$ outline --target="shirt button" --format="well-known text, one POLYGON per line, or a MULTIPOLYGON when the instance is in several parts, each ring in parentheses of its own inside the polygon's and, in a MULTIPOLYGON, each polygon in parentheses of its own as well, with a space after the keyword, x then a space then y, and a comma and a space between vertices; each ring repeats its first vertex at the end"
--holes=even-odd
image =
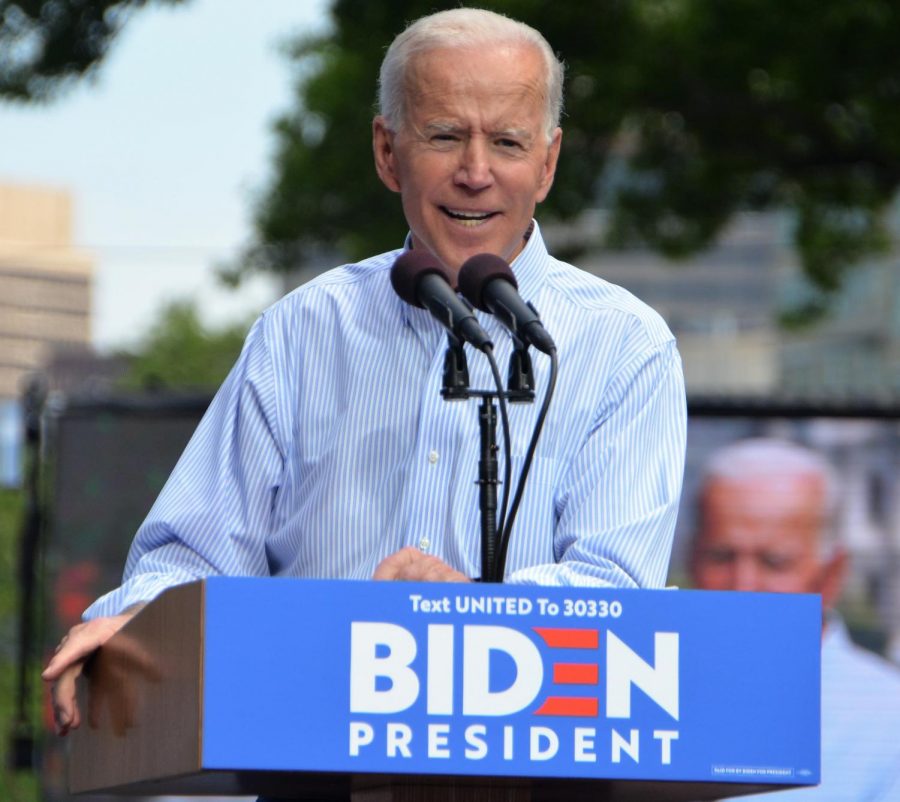
POLYGON ((426 537, 422 537, 419 542, 419 546, 420 550, 425 551, 430 547, 430 540, 426 537))
POLYGON ((428 461, 432 464, 436 464, 439 458, 439 453, 435 450, 431 450, 428 455, 428 461))

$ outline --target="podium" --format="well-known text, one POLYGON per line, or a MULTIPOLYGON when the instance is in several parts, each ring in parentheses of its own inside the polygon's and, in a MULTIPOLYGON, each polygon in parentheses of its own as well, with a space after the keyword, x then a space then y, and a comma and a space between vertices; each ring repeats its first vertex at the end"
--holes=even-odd
POLYGON ((778 594, 217 577, 170 589, 143 610, 93 656, 79 691, 84 724, 73 733, 69 775, 71 791, 149 794, 256 794, 297 799, 432 800, 702 800, 818 783, 821 608, 818 596, 778 594))

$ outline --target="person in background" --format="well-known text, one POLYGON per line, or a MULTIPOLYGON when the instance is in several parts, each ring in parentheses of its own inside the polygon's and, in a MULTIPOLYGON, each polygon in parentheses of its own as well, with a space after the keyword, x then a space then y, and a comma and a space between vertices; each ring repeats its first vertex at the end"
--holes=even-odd
POLYGON ((759 438, 736 442, 713 454, 706 466, 699 497, 699 522, 690 553, 690 571, 696 588, 714 590, 809 593, 821 595, 823 608, 822 681, 821 783, 818 787, 792 790, 741 799, 847 802, 898 802, 900 798, 900 671, 880 657, 855 645, 835 609, 847 574, 848 556, 836 538, 835 526, 840 487, 831 465, 820 454, 786 440, 759 438))

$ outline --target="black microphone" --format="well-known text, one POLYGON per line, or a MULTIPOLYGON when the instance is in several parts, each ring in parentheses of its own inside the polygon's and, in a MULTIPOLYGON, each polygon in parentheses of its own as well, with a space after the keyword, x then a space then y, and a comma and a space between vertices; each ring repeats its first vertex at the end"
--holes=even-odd
POLYGON ((493 254, 485 253, 470 257, 463 265, 459 274, 459 288, 463 296, 475 307, 493 314, 522 341, 547 354, 556 350, 555 344, 541 322, 536 310, 524 301, 519 294, 515 276, 505 260, 493 254))
POLYGON ((408 304, 426 309, 457 338, 469 342, 481 351, 493 345, 488 335, 479 324, 472 311, 452 289, 449 275, 432 254, 422 251, 409 250, 398 256, 391 270, 391 282, 397 294, 408 304))

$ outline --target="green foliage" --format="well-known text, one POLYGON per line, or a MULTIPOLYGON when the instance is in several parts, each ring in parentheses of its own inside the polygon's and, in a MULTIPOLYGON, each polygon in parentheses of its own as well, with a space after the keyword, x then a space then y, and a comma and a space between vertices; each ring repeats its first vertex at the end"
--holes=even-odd
MULTIPOLYGON (((7 757, 17 706, 15 682, 16 676, 15 664, 18 617, 18 563, 19 559, 18 542, 23 509, 22 492, 8 489, 0 489, 0 798, 14 802, 37 802, 40 798, 37 779, 33 772, 15 771, 9 767, 7 757)), ((35 665, 32 684, 37 696, 38 669, 35 665)))
POLYGON ((129 370, 123 381, 124 386, 131 389, 175 389, 206 390, 215 389, 221 384, 240 352, 247 329, 246 325, 235 325, 219 330, 207 330, 200 321, 194 304, 190 302, 176 302, 168 306, 134 353, 129 370))
MULTIPOLYGON (((111 44, 133 11, 146 5, 149 0, 0 0, 0 98, 29 101, 48 100, 73 81, 94 71, 106 55, 111 44)), ((159 0, 168 3, 177 3, 183 0, 159 0)))
MULTIPOLYGON (((610 243, 623 245, 640 240, 675 258, 706 247, 737 210, 774 208, 792 210, 796 224, 795 242, 811 281, 826 292, 839 286, 843 272, 861 257, 886 247, 883 215, 900 182, 900 9, 887 0, 599 0, 583 3, 548 3, 535 0, 486 0, 478 4, 519 18, 541 30, 567 63, 567 107, 561 160, 555 186, 540 215, 565 219, 598 202, 611 207, 610 243)), ((286 272, 316 261, 324 250, 356 258, 398 245, 406 231, 398 199, 382 187, 371 164, 370 127, 378 67, 387 44, 412 18, 459 3, 419 0, 373 3, 362 0, 336 0, 331 10, 331 33, 299 40, 290 50, 296 81, 295 108, 275 124, 277 147, 272 181, 259 197, 256 209, 257 240, 245 254, 244 268, 286 272)))

